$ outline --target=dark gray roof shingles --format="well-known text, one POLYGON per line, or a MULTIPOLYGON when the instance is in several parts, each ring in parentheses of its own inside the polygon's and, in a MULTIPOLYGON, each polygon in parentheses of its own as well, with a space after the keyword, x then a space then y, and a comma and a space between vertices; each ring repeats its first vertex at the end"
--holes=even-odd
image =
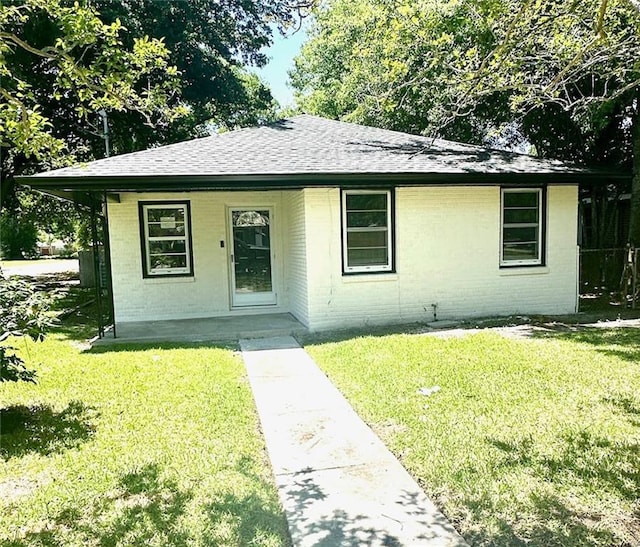
POLYGON ((137 152, 115 156, 72 167, 55 170, 39 174, 34 177, 76 177, 88 179, 95 177, 205 176, 333 174, 405 173, 409 174, 520 173, 581 173, 581 169, 561 163, 524 155, 331 120, 308 115, 301 115, 263 126, 252 127, 137 152))

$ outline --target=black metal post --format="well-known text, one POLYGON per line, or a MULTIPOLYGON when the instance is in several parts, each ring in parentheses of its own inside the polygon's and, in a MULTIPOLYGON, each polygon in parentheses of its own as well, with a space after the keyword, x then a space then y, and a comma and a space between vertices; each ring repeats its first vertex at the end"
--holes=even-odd
POLYGON ((111 315, 113 332, 113 337, 116 338, 116 330, 115 311, 113 291, 113 283, 111 261, 108 215, 108 207, 106 191, 103 194, 103 214, 102 218, 103 222, 103 243, 105 255, 105 269, 107 277, 107 282, 109 294, 109 302, 111 311, 111 315))
POLYGON ((101 339, 104 335, 104 330, 102 306, 101 281, 99 261, 98 244, 97 222, 96 205, 94 200, 92 200, 91 209, 91 231, 93 247, 94 275, 94 283, 98 317, 98 334, 101 339))

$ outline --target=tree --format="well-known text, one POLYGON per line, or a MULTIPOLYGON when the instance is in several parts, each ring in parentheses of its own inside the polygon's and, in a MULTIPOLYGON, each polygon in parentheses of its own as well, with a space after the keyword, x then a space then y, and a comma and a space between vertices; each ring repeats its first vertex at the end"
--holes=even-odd
POLYGON ((223 2, 204 0, 177 1, 139 0, 124 3, 107 0, 100 0, 95 4, 107 21, 120 20, 128 30, 128 41, 138 35, 161 36, 171 52, 170 61, 177 66, 183 83, 182 96, 189 109, 190 114, 160 133, 147 131, 124 113, 112 118, 112 127, 116 150, 129 151, 154 144, 174 142, 209 132, 212 127, 229 129, 261 122, 275 117, 275 103, 270 92, 256 76, 245 71, 244 65, 263 66, 267 60, 261 49, 270 44, 274 25, 283 30, 297 24, 312 4, 311 0, 275 0, 268 2, 257 0, 230 0, 223 2))
POLYGON ((18 3, 4 3, 0 8, 0 76, 2 80, 0 110, 0 160, 1 172, 0 203, 4 217, 16 226, 28 224, 29 219, 16 192, 14 175, 40 169, 60 166, 87 155, 82 133, 91 114, 100 109, 137 112, 147 124, 160 127, 185 114, 186 110, 179 98, 179 82, 177 69, 168 63, 168 50, 160 40, 145 36, 134 39, 129 49, 124 47, 121 37, 123 30, 120 21, 104 24, 93 7, 76 3, 71 5, 60 0, 26 0, 18 3))
POLYGON ((633 171, 632 210, 629 241, 640 245, 640 109, 638 89, 640 85, 640 5, 634 0, 591 0, 584 2, 501 2, 507 9, 500 12, 496 44, 489 52, 468 61, 454 83, 456 108, 451 108, 454 100, 449 99, 450 120, 475 110, 474 104, 497 94, 507 95, 511 118, 519 124, 528 140, 535 143, 541 155, 579 161, 588 165, 616 165, 633 171))
POLYGON ((30 257, 36 253, 38 237, 38 229, 34 223, 27 222, 20 216, 4 210, 0 215, 0 257, 9 259, 30 257))
MULTIPOLYGON (((316 24, 297 61, 292 78, 302 108, 314 112, 412 132, 424 133, 469 142, 486 142, 504 147, 530 146, 539 155, 578 162, 590 166, 618 167, 630 171, 632 156, 636 162, 635 173, 639 173, 637 140, 638 84, 640 80, 640 44, 638 3, 633 0, 591 0, 580 2, 517 0, 463 0, 459 2, 387 2, 383 0, 334 1, 317 10, 316 24), (323 57, 322 51, 330 51, 330 58, 323 57)), ((632 239, 640 243, 640 208, 635 182, 632 239)))
POLYGON ((270 41, 273 21, 282 29, 295 25, 311 2, 290 3, 284 0, 266 3, 255 0, 232 0, 222 3, 209 0, 181 1, 138 0, 131 2, 96 1, 73 4, 67 0, 26 0, 1 6, 0 63, 4 74, 11 74, 7 88, 13 106, 0 116, 8 122, 0 127, 2 142, 2 188, 0 203, 14 223, 26 224, 44 218, 34 212, 46 208, 57 225, 65 225, 65 217, 76 217, 74 209, 43 197, 33 198, 18 191, 13 183, 13 176, 62 165, 72 159, 87 161, 104 156, 105 149, 97 110, 108 110, 112 153, 122 153, 191 138, 221 127, 234 127, 256 123, 274 117, 276 105, 269 91, 258 78, 244 69, 243 63, 264 64, 265 56, 258 51, 270 41), (30 107, 29 123, 16 124, 16 108, 21 112, 30 107), (23 109, 16 101, 26 88, 30 93, 23 109))
POLYGON ((19 4, 4 4, 0 11, 0 75, 3 81, 2 95, 5 101, 0 105, 0 124, 3 152, 3 165, 17 156, 34 157, 50 167, 68 160, 69 146, 56 133, 51 121, 55 117, 42 114, 43 99, 51 97, 61 110, 68 103, 74 108, 75 122, 84 119, 91 113, 103 108, 117 111, 134 110, 142 115, 148 124, 165 123, 184 113, 184 108, 176 100, 179 87, 176 68, 167 64, 168 51, 160 40, 147 37, 135 38, 130 49, 125 49, 121 40, 122 26, 119 21, 108 24, 103 23, 94 8, 86 5, 65 6, 61 0, 26 0, 19 4), (33 77, 40 78, 37 86, 32 85, 33 77))

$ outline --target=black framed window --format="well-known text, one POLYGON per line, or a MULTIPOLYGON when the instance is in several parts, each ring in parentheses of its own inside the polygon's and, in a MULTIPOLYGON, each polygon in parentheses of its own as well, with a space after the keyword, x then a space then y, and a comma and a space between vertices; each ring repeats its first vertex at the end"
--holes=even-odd
POLYGON ((188 201, 182 202, 140 202, 139 207, 143 262, 143 277, 178 276, 193 276, 193 263, 191 238, 190 205, 188 201))
POLYGON ((509 188, 502 188, 501 247, 500 266, 542 265, 544 258, 544 233, 543 229, 544 219, 543 199, 544 193, 542 188, 515 189, 509 188))
POLYGON ((392 206, 391 191, 387 190, 378 191, 370 190, 345 190, 342 194, 343 257, 344 273, 375 272, 392 271, 393 254, 392 243, 392 206))

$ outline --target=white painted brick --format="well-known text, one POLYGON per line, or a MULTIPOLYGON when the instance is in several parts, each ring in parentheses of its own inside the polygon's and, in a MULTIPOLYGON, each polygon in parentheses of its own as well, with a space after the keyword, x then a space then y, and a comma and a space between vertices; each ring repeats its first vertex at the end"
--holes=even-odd
POLYGON ((500 189, 496 187, 444 187, 398 188, 396 192, 396 274, 346 276, 341 274, 340 191, 335 189, 306 189, 305 194, 307 214, 307 235, 309 278, 309 324, 315 329, 415 321, 433 320, 432 304, 437 304, 437 314, 440 319, 495 315, 549 313, 567 313, 575 311, 577 286, 577 250, 576 241, 577 219, 577 188, 573 186, 550 186, 548 191, 547 268, 526 269, 526 275, 508 275, 506 270, 499 267, 500 237, 500 189))
POLYGON ((285 289, 288 299, 290 312, 304 325, 308 326, 307 252, 305 247, 306 237, 304 198, 303 191, 283 192, 283 209, 287 224, 284 238, 286 247, 285 267, 286 277, 286 285, 285 289))
POLYGON ((433 320, 432 303, 437 303, 438 319, 510 314, 563 313, 575 311, 577 295, 577 188, 573 186, 548 186, 547 267, 528 269, 520 276, 499 267, 500 237, 500 191, 498 187, 443 187, 397 188, 396 193, 396 274, 346 276, 342 275, 340 190, 330 187, 281 192, 217 192, 149 194, 122 194, 122 202, 108 204, 117 321, 222 316, 231 314, 229 294, 229 244, 227 232, 227 208, 231 206, 272 206, 273 210, 272 244, 275 250, 274 285, 278 293, 278 306, 251 310, 257 312, 289 311, 313 330, 372 324, 433 320), (138 201, 188 199, 191 203, 195 277, 185 279, 143 280, 139 236, 138 201), (220 248, 220 240, 226 241, 226 248, 220 248))
POLYGON ((280 224, 284 219, 283 192, 194 192, 190 193, 151 193, 121 194, 121 203, 109 203, 109 222, 113 277, 115 315, 118 322, 146 320, 192 318, 231 315, 229 291, 230 262, 229 257, 230 241, 227 224, 227 208, 233 206, 273 206, 273 223, 272 244, 275 250, 274 285, 278 294, 278 306, 248 311, 288 312, 285 290, 284 230, 280 224), (138 201, 189 200, 191 204, 194 274, 192 278, 143 279, 142 272, 138 201), (220 247, 220 240, 225 241, 225 248, 220 247))

